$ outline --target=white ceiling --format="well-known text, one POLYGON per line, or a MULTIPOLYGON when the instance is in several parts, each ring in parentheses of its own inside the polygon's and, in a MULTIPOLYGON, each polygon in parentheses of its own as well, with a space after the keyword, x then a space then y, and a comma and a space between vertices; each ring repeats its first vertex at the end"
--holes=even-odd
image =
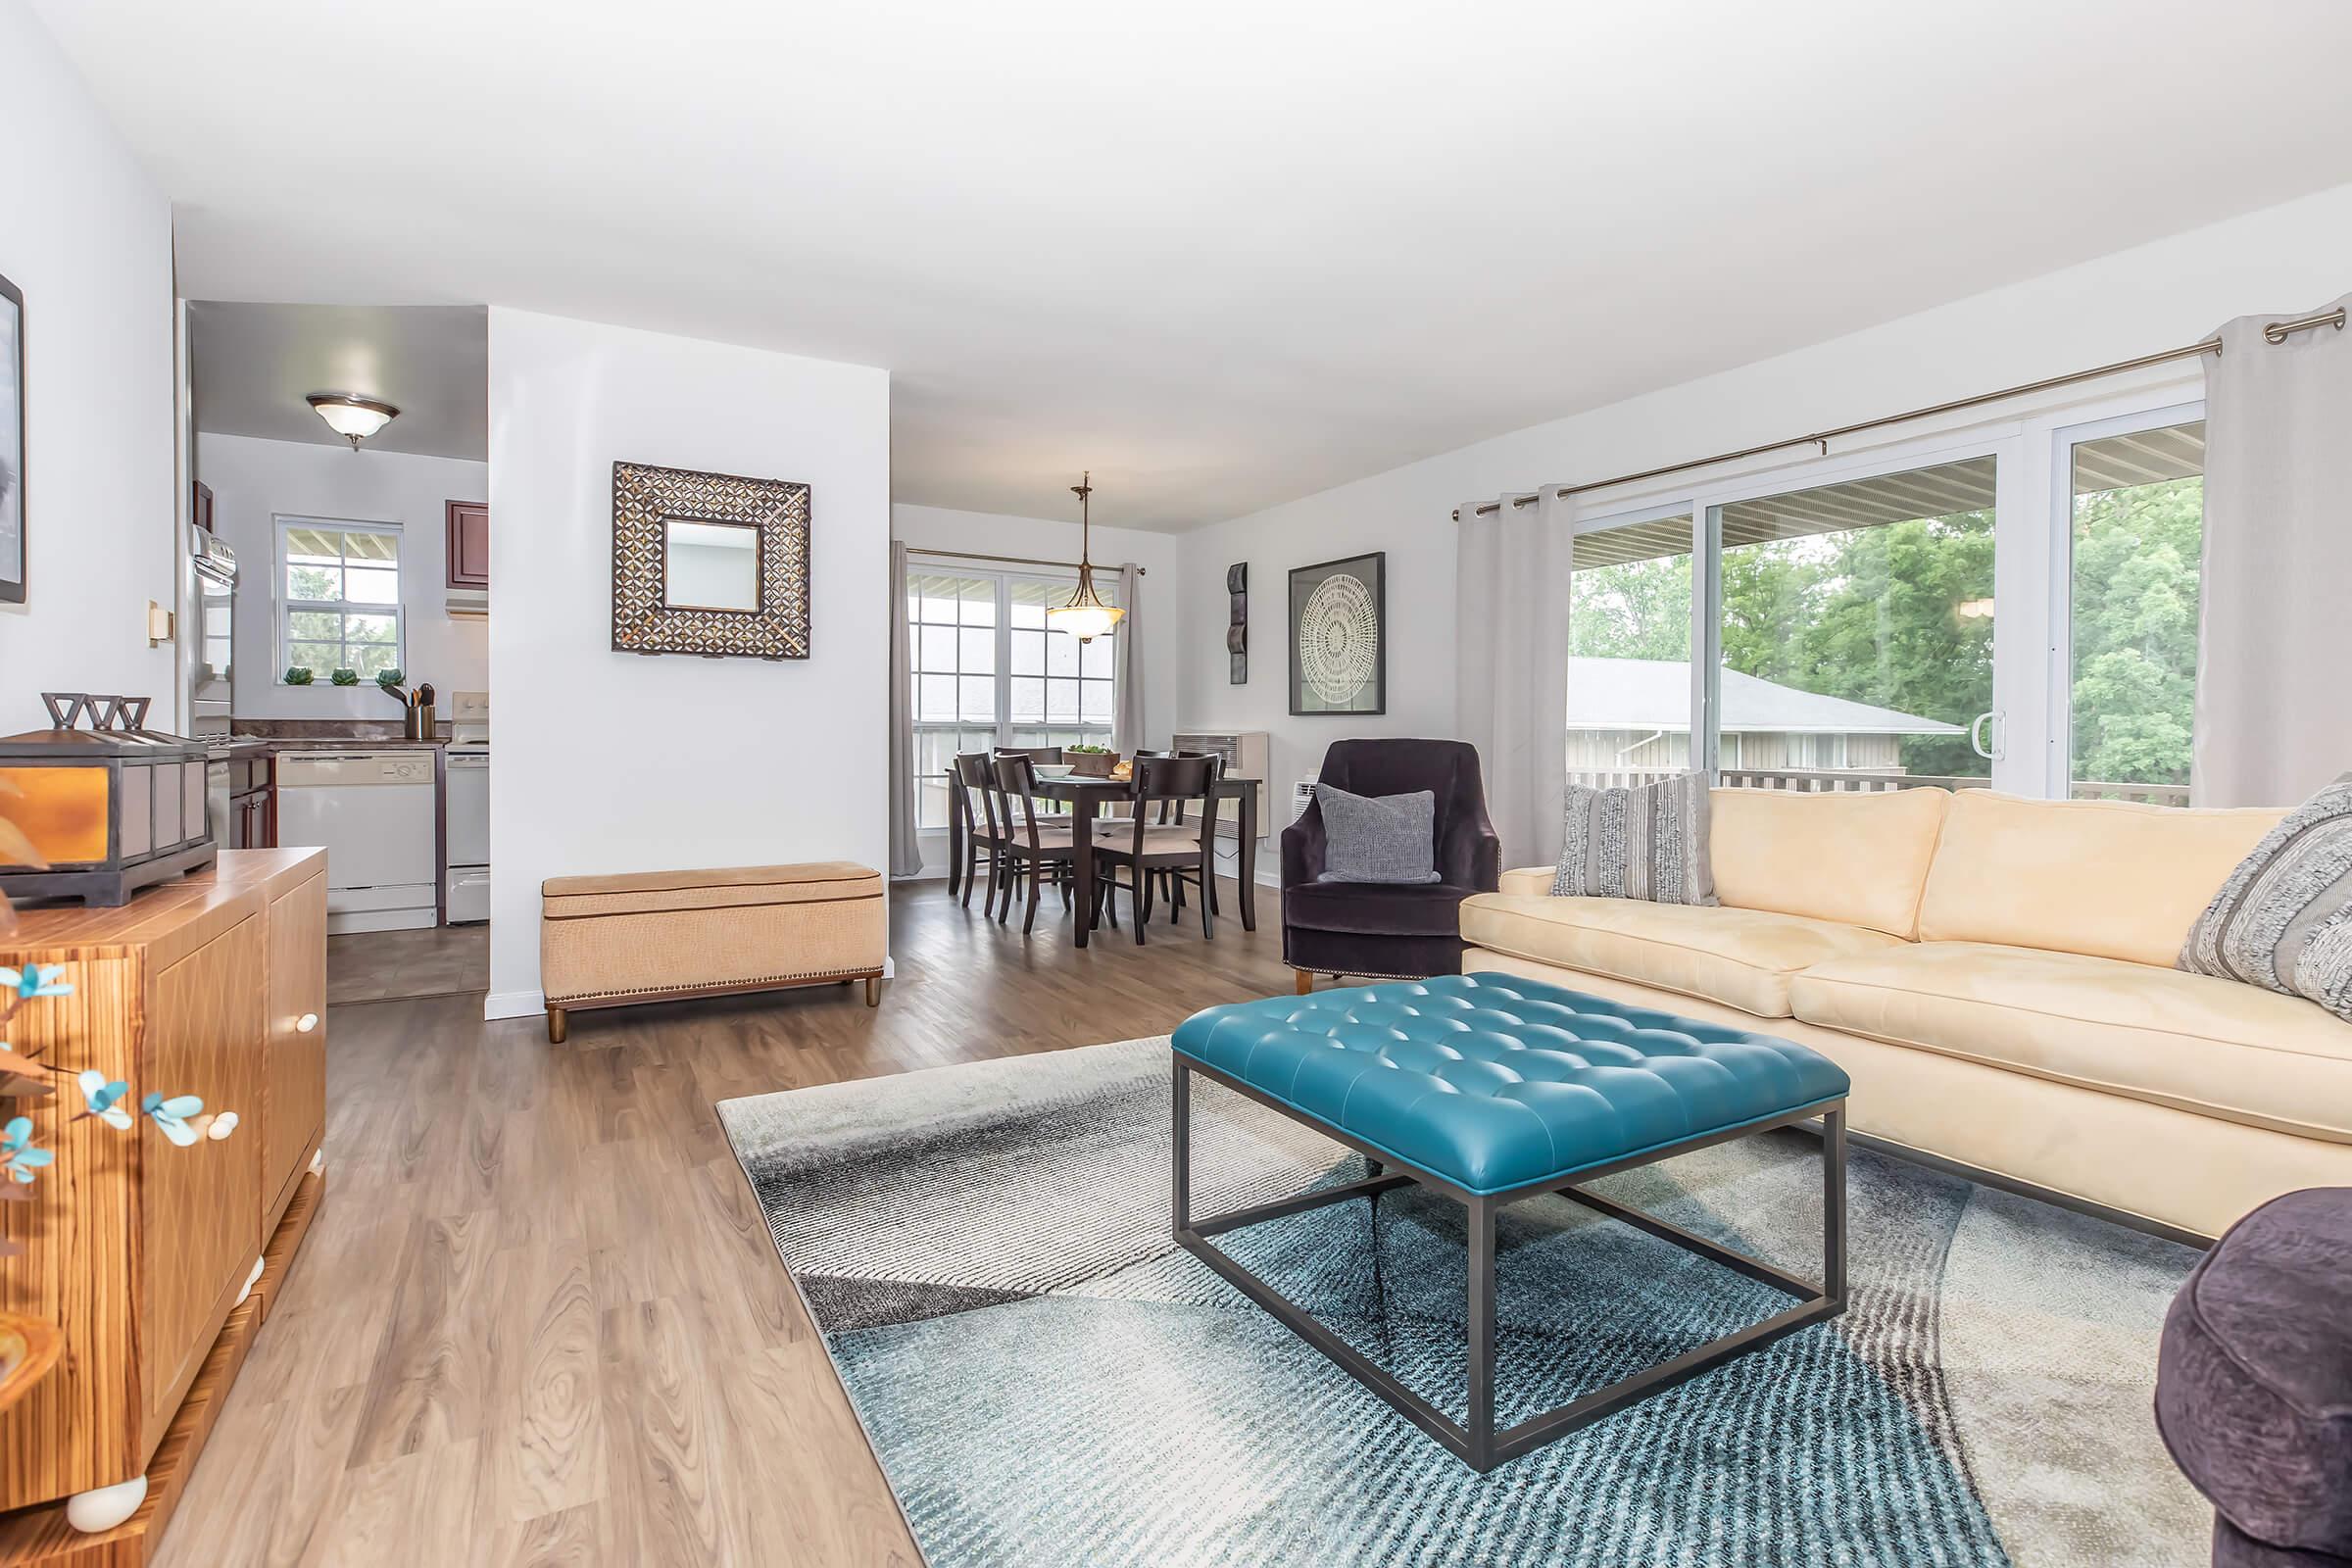
POLYGON ((323 391, 356 393, 393 404, 401 414, 366 442, 368 450, 487 461, 487 319, 481 307, 371 307, 238 303, 197 299, 189 304, 189 347, 197 429, 209 432, 341 446, 346 444, 306 402, 307 394, 323 391))
POLYGON ((191 297, 368 303, 504 303, 887 367, 894 372, 894 487, 899 501, 1059 516, 1076 470, 1092 467, 1105 523, 1173 528, 1224 517, 1488 436, 1743 363, 2344 180, 2352 138, 2352 6, 2333 0, 1805 0, 1801 3, 1162 5, 886 0, 514 0, 325 6, 311 0, 32 0, 179 208, 181 285, 191 297))

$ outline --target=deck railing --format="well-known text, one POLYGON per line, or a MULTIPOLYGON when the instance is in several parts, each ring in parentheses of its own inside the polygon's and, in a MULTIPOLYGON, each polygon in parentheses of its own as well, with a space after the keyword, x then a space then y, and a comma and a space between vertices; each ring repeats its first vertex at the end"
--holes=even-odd
MULTIPOLYGON (((1722 787, 1812 793, 1849 792, 1874 793, 1924 787, 1939 787, 1953 790, 1990 787, 1986 778, 1818 769, 1725 768, 1718 773, 1722 787)), ((2168 806, 2187 806, 2189 793, 2186 785, 2087 781, 2074 784, 2071 797, 2078 800, 2117 800, 2168 806)), ((1593 788, 1633 787, 1674 776, 1669 770, 1571 770, 1569 781, 1593 788)))

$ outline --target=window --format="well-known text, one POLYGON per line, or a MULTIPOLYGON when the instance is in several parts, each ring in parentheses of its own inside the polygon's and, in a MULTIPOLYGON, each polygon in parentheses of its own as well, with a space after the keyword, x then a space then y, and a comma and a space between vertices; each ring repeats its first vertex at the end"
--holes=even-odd
POLYGON ((396 526, 282 516, 278 521, 279 588, 279 669, 306 665, 324 683, 338 667, 354 669, 365 682, 383 670, 403 667, 404 629, 400 594, 400 533, 396 526))
POLYGON ((2077 440, 2070 449, 2071 545, 2070 786, 2073 796, 2186 805, 2198 643, 2203 502, 2204 423, 2200 420, 2077 440))
POLYGON ((1568 763, 1570 780, 1596 788, 1647 782, 1690 767, 1692 690, 1690 658, 1692 517, 1687 508, 1667 516, 1580 532, 1572 546, 1568 763))
MULTIPOLYGON (((956 753, 1011 746, 1109 745, 1115 710, 1114 641, 1106 636, 1081 646, 1074 637, 1048 629, 1046 612, 1071 595, 1075 578, 989 572, 909 572, 906 609, 910 652, 918 827, 945 828, 949 818, 944 777, 956 753)), ((1098 579, 1098 592, 1115 605, 1116 580, 1098 579)))

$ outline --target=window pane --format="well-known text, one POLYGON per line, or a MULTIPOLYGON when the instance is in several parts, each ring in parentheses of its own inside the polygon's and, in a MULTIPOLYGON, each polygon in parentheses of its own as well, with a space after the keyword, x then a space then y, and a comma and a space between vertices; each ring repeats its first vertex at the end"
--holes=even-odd
POLYGON ((957 632, 952 627, 922 626, 915 642, 916 668, 935 673, 956 671, 956 666, 957 632))
POLYGON ((352 602, 375 605, 393 605, 399 602, 399 573, 393 569, 355 567, 345 571, 346 598, 352 602))
POLYGON ((339 641, 342 635, 342 614, 332 612, 291 612, 288 615, 288 637, 297 641, 339 641))
POLYGON ((995 590, 993 583, 982 583, 966 590, 962 598, 959 609, 959 618, 962 624, 969 626, 993 626, 996 621, 995 590))
POLYGON ((287 584, 286 597, 291 600, 323 601, 339 601, 342 597, 342 577, 339 567, 290 564, 287 569, 287 584))
POLYGON ((954 675, 925 674, 918 677, 916 719, 926 721, 951 721, 956 718, 956 681, 954 675))
POLYGON ((1047 635, 1047 673, 1056 676, 1075 676, 1078 672, 1078 645, 1074 637, 1057 632, 1047 635))
POLYGON ((312 669, 320 682, 324 682, 332 669, 339 666, 342 661, 342 649, 340 644, 293 643, 286 649, 286 666, 306 666, 312 669))
POLYGON ((995 704, 995 682, 990 676, 967 676, 960 678, 960 708, 956 716, 967 721, 987 722, 993 720, 995 704))
POLYGON ((955 624, 957 613, 957 603, 953 597, 925 597, 920 600, 920 619, 927 623, 955 624))
POLYGON ((960 670, 967 674, 982 674, 993 673, 995 666, 995 631, 990 628, 965 628, 960 631, 960 670))
POLYGON ((1010 671, 1016 675, 1043 675, 1045 668, 1045 648, 1048 634, 1042 631, 1021 629, 1017 624, 1010 632, 1010 671))
POLYGON ((2187 805, 2201 582, 2204 424, 2200 422, 2077 443, 2072 459, 2072 777, 2074 796, 2187 805))
POLYGON ((1810 784, 1809 774, 1985 779, 1991 765, 1969 745, 1968 726, 1992 705, 1995 462, 1990 456, 1736 504, 1718 510, 1723 539, 1720 700, 1716 706, 1723 766, 1765 775, 1727 783, 1810 784))
POLYGON ((1040 722, 1044 719, 1045 682, 1042 678, 1015 675, 1009 681, 1010 690, 1008 721, 1013 723, 1040 722))
POLYGON ((1691 516, 1686 514, 1583 533, 1573 540, 1570 603, 1571 659, 1568 685, 1568 771, 1573 782, 1596 786, 1638 782, 1685 769, 1690 765, 1691 578, 1691 516))
POLYGON ((353 643, 393 644, 397 642, 398 630, 397 616, 358 613, 350 613, 345 616, 345 638, 353 643))
POLYGON ((1073 679, 1050 679, 1047 684, 1047 716, 1049 721, 1058 723, 1074 722, 1079 716, 1078 706, 1077 681, 1073 679))
POLYGON ((354 644, 349 646, 349 667, 353 668, 366 680, 371 679, 377 672, 397 667, 397 648, 383 644, 354 644))
POLYGON ((1107 724, 1113 720, 1112 688, 1110 681, 1090 679, 1082 682, 1082 718, 1087 722, 1107 724))
POLYGON ((1046 624, 1046 605, 1035 600, 1026 602, 1016 599, 1011 606, 1009 624, 1015 627, 1045 628, 1046 624))
POLYGON ((1085 676, 1107 679, 1112 675, 1114 667, 1115 646, 1113 639, 1099 637, 1080 647, 1081 668, 1085 676))

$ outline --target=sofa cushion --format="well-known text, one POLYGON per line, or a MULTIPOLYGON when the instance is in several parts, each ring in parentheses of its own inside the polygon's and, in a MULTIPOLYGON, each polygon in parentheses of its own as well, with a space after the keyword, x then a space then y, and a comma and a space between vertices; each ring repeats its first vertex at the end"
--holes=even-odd
POLYGON ((1456 936, 1458 906, 1473 890, 1449 885, 1316 882, 1283 889, 1283 918, 1286 926, 1339 933, 1387 936, 1456 936))
POLYGON ((2352 1023, 2352 774, 2328 785, 2273 828, 2231 875, 2190 931, 2177 966, 2190 972, 2231 979, 2310 1000, 2352 1023))
POLYGON ((2271 808, 2192 809, 2114 802, 2040 801, 1966 789, 1953 798, 1919 910, 1920 940, 1971 942, 2053 950, 2167 966, 2175 963, 2192 925, 2236 866, 2284 813, 2271 808))
POLYGON ((1717 898, 1727 906, 1857 925, 1908 939, 1915 933, 1920 899, 1951 794, 1933 787, 1892 791, 1801 793, 1722 787, 1712 792, 1711 858, 1717 898))
POLYGON ((1440 882, 1440 873, 1434 868, 1436 797, 1433 791, 1423 790, 1379 797, 1359 796, 1320 781, 1313 788, 1326 832, 1325 866, 1318 881, 1366 884, 1424 885, 1440 882))
POLYGON ((1790 976, 1825 959, 1900 946, 1898 939, 1860 927, 1756 910, 1654 904, 1607 898, 1566 898, 1498 893, 1476 896, 1460 907, 1461 934, 1467 942, 1494 952, 1716 1001, 1763 1018, 1790 1017, 1790 976))
POLYGON ((1709 848, 1709 794, 1704 775, 1687 772, 1640 786, 1595 788, 1571 782, 1566 786, 1562 842, 1552 892, 1562 897, 1610 897, 1697 906, 1715 906, 1709 848))
POLYGON ((2124 960, 1995 945, 1950 942, 1898 947, 1822 963, 1795 977, 1789 989, 1794 1017, 1809 1023, 2274 1130, 2352 1144, 2352 1027, 2312 1004, 2222 980, 2124 960))

